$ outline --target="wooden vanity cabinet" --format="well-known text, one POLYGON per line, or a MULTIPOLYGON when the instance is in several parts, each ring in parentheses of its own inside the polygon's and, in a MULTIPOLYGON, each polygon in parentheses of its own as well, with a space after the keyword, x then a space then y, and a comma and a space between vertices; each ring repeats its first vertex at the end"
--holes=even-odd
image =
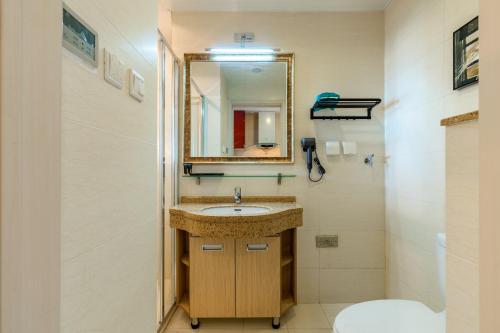
POLYGON ((244 239, 226 239, 220 240, 195 237, 182 230, 176 230, 177 252, 176 256, 177 270, 176 278, 177 282, 177 305, 186 311, 192 320, 202 318, 271 318, 278 319, 291 307, 296 304, 296 229, 290 229, 274 236, 244 239))
POLYGON ((236 317, 240 318, 259 317, 280 317, 280 270, 281 247, 280 236, 255 239, 240 239, 236 241, 236 317))

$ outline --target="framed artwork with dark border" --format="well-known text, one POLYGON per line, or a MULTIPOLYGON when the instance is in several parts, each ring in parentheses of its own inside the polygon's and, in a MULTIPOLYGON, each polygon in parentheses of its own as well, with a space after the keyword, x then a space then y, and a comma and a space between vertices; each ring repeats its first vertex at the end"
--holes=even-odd
POLYGON ((453 33, 453 75, 454 91, 479 82, 479 17, 477 17, 453 33))

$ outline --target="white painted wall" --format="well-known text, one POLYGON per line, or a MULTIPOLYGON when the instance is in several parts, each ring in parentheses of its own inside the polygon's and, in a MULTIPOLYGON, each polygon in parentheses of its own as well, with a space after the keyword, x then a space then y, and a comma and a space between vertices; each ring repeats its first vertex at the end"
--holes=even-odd
POLYGON ((158 240, 157 115, 157 2, 153 0, 141 1, 128 0, 90 1, 69 0, 65 2, 99 32, 101 51, 106 48, 118 55, 128 68, 135 68, 145 79, 145 100, 140 103, 128 96, 128 84, 120 91, 104 81, 102 57, 97 70, 92 70, 65 50, 62 62, 62 242, 61 313, 61 333, 92 332, 121 333, 154 332, 157 326, 156 293, 158 266, 158 240))
POLYGON ((388 266, 387 271, 387 297, 417 299, 437 310, 443 305, 439 297, 435 239, 438 232, 443 232, 445 228, 445 130, 440 125, 440 120, 449 116, 478 110, 478 85, 454 92, 452 77, 452 35, 454 31, 478 15, 478 0, 393 0, 385 12, 386 48, 386 99, 386 213, 388 266))
POLYGON ((60 265, 60 158, 61 129, 60 125, 61 69, 61 27, 62 9, 60 0, 0 0, 1 81, 0 117, 1 131, 1 237, 0 332, 5 333, 59 333, 60 265))
POLYGON ((385 226, 384 193, 384 142, 383 107, 377 108, 373 121, 339 122, 309 120, 309 111, 317 94, 327 91, 336 91, 347 97, 384 97, 384 20, 382 12, 367 13, 173 13, 173 45, 179 57, 188 52, 201 52, 207 47, 236 46, 233 42, 233 32, 253 31, 258 41, 252 47, 266 46, 296 52, 295 87, 295 123, 294 146, 296 153, 296 163, 291 165, 220 165, 195 167, 198 172, 223 172, 235 174, 276 173, 280 172, 298 175, 296 179, 286 179, 280 187, 271 179, 217 179, 203 180, 200 187, 191 179, 182 178, 180 182, 180 195, 231 195, 235 186, 242 186, 243 195, 295 195, 304 208, 304 226, 299 233, 299 301, 305 303, 318 303, 352 302, 385 297, 385 258, 384 249, 385 226), (307 179, 304 157, 300 148, 300 137, 315 136, 319 141, 319 156, 328 173, 322 183, 312 184, 307 179), (325 140, 350 140, 358 142, 359 155, 351 157, 326 157, 324 153, 325 140), (319 250, 315 246, 316 234, 340 234, 340 248, 319 250), (373 170, 363 164, 364 156, 370 153, 377 155, 373 170))

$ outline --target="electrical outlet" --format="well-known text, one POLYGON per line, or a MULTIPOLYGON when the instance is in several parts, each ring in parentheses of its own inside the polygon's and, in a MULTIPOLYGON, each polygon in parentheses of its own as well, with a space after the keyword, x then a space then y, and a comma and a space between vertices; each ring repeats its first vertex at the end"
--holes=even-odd
POLYGON ((339 246, 339 239, 338 235, 320 235, 316 236, 316 247, 319 248, 338 248, 339 246))

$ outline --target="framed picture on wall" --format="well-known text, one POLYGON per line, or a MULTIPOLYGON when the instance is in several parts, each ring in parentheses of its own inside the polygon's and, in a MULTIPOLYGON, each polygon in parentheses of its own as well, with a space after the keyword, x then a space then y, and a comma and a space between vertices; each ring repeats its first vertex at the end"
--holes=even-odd
POLYGON ((454 58, 453 70, 454 74, 454 90, 460 89, 475 83, 479 82, 479 18, 477 17, 456 31, 455 30, 453 38, 454 58))

